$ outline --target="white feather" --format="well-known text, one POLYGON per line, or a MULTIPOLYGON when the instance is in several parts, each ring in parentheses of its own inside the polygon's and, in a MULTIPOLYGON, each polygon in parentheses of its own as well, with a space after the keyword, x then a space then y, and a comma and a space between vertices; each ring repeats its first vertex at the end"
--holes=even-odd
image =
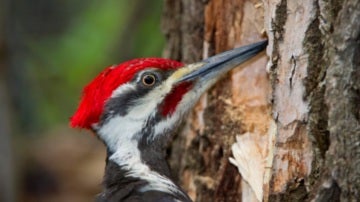
POLYGON ((171 180, 166 177, 161 175, 158 173, 151 170, 146 164, 142 163, 139 148, 138 150, 137 140, 133 138, 133 135, 139 132, 140 127, 143 123, 143 121, 139 121, 133 120, 128 117, 123 117, 117 116, 113 118, 100 129, 99 133, 106 142, 109 148, 115 151, 109 158, 111 160, 115 162, 124 169, 129 171, 126 177, 133 177, 143 179, 150 183, 144 187, 140 190, 146 192, 144 191, 155 190, 160 191, 168 193, 173 193, 182 194, 179 189, 171 180))
MULTIPOLYGON (((183 194, 175 184, 169 179, 152 170, 145 164, 141 161, 140 152, 138 148, 138 141, 135 136, 144 127, 147 120, 154 115, 158 106, 172 89, 173 83, 177 80, 170 78, 161 85, 160 85, 151 91, 144 97, 137 100, 125 116, 116 115, 106 122, 98 131, 99 136, 105 141, 110 150, 114 152, 109 158, 123 168, 129 170, 128 177, 136 177, 147 181, 150 183, 143 187, 142 191, 156 190, 168 193, 172 193, 183 194)), ((199 86, 195 86, 194 89, 185 94, 173 114, 154 126, 154 135, 149 139, 154 138, 177 125, 177 122, 181 121, 182 117, 195 103, 208 86, 210 86, 212 82, 206 82, 210 85, 199 86)), ((134 84, 123 84, 112 93, 112 98, 120 96, 125 92, 135 88, 134 84)))
MULTIPOLYGON (((108 158, 123 168, 129 171, 127 175, 129 177, 136 177, 150 182, 140 190, 143 191, 155 190, 170 193, 183 194, 175 184, 169 179, 152 170, 145 164, 141 161, 140 152, 138 148, 138 141, 134 136, 139 133, 144 126, 148 118, 154 115, 154 110, 163 99, 163 97, 172 89, 160 85, 158 88, 154 89, 143 98, 137 100, 135 105, 129 111, 126 116, 117 115, 113 117, 100 128, 98 132, 99 136, 105 141, 110 150, 115 152, 108 158)), ((114 91, 111 97, 115 97, 119 96, 126 91, 135 87, 131 84, 124 84, 114 91)))

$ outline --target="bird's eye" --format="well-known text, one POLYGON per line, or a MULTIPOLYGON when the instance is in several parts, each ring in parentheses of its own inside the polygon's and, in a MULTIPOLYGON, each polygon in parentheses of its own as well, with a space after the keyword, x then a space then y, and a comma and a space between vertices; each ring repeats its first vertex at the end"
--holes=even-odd
POLYGON ((154 85, 156 81, 156 79, 155 75, 151 74, 146 74, 142 76, 142 82, 145 86, 149 86, 149 87, 154 85))

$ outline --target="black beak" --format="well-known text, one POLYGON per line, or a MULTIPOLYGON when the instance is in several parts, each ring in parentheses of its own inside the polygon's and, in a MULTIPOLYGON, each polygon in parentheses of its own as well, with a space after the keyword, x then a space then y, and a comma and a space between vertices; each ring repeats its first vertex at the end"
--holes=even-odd
POLYGON ((192 64, 184 67, 189 69, 187 71, 183 71, 184 74, 179 78, 177 82, 189 81, 194 80, 201 77, 201 80, 211 80, 216 79, 225 73, 244 62, 250 59, 266 48, 268 41, 266 40, 241 47, 228 51, 224 52, 208 58, 199 63, 192 64))

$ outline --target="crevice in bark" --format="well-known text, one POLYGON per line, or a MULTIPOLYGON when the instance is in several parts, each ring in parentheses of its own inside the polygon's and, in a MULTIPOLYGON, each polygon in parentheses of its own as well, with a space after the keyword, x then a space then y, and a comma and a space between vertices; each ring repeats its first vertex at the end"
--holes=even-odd
MULTIPOLYGON (((323 8, 333 8, 339 9, 335 19, 330 12, 323 11, 325 19, 333 23, 333 29, 329 34, 327 40, 327 58, 329 65, 325 79, 326 83, 325 97, 325 101, 328 107, 328 122, 330 134, 330 146, 326 156, 324 168, 329 173, 322 178, 322 183, 326 185, 327 182, 332 181, 339 187, 340 201, 357 201, 360 197, 360 188, 359 159, 360 125, 358 119, 355 114, 359 114, 360 80, 358 79, 360 74, 359 64, 360 48, 359 40, 360 34, 360 23, 358 19, 360 19, 360 2, 348 0, 341 3, 341 9, 338 3, 331 2, 323 8)), ((319 199, 322 189, 315 191, 315 199, 319 199)))
MULTIPOLYGON (((280 4, 277 7, 274 21, 271 21, 271 28, 270 32, 274 32, 273 36, 274 36, 272 53, 271 54, 271 64, 269 74, 271 85, 273 89, 272 90, 273 94, 276 91, 274 89, 275 87, 277 82, 278 82, 276 69, 277 69, 278 60, 280 59, 279 50, 279 43, 281 43, 283 39, 283 35, 285 23, 286 23, 287 15, 287 0, 281 0, 280 4)), ((275 102, 273 100, 275 96, 273 95, 271 99, 271 103, 275 102)), ((277 115, 273 115, 274 119, 276 119, 277 115)))
POLYGON ((241 201, 241 192, 238 191, 241 189, 241 177, 238 172, 238 171, 235 166, 231 165, 230 163, 226 163, 225 168, 221 174, 221 178, 219 182, 220 187, 219 185, 216 189, 215 196, 215 200, 213 201, 232 201, 234 202, 241 201))
POLYGON ((281 0, 281 1, 276 7, 275 21, 272 24, 272 29, 271 31, 275 32, 274 37, 275 35, 276 40, 282 41, 283 39, 284 28, 287 18, 287 0, 281 0))
POLYGON ((328 172, 330 171, 325 170, 322 174, 322 179, 317 181, 317 183, 313 185, 314 189, 310 196, 311 201, 322 202, 340 202, 340 198, 341 190, 339 186, 336 182, 336 181, 332 179, 330 174, 328 172))
POLYGON ((231 92, 223 89, 231 89, 231 81, 224 79, 218 83, 218 88, 214 87, 208 94, 208 105, 204 112, 205 122, 205 129, 202 135, 200 133, 201 139, 205 139, 208 141, 202 143, 203 146, 200 146, 196 152, 197 152, 203 156, 205 163, 206 170, 203 172, 198 172, 196 183, 198 192, 196 197, 197 201, 208 201, 212 199, 211 201, 241 201, 241 196, 239 193, 241 178, 236 168, 229 163, 228 159, 231 155, 231 145, 235 140, 235 136, 242 133, 241 123, 235 121, 224 113, 226 105, 222 100, 218 99, 219 95, 226 97, 230 96, 231 92), (212 182, 209 180, 203 180, 209 178, 213 179, 213 186, 208 186, 212 182), (207 194, 201 191, 207 189, 207 194), (218 129, 220 125, 221 130, 218 129), (224 114, 221 116, 218 114, 224 114))
MULTIPOLYGON (((277 127, 276 145, 269 184, 270 188, 265 196, 265 200, 276 201, 344 201, 359 198, 358 152, 360 111, 358 105, 360 101, 360 70, 360 56, 359 33, 353 31, 358 29, 359 17, 354 15, 360 10, 357 1, 351 0, 342 1, 336 0, 294 1, 278 0, 263 3, 265 12, 266 29, 270 28, 268 53, 271 57, 269 71, 272 97, 273 114, 277 127)), ((233 83, 227 80, 223 80, 210 90, 198 109, 192 113, 186 131, 179 134, 172 144, 170 163, 177 176, 181 176, 181 183, 195 201, 239 201, 246 196, 246 187, 236 169, 229 164, 228 158, 231 154, 230 147, 236 136, 251 131, 247 124, 250 118, 242 114, 238 99, 229 99, 231 91, 236 97, 243 94, 233 89, 233 83), (237 112, 227 114, 229 109, 237 112)), ((166 0, 167 4, 178 8, 167 8, 169 16, 177 19, 168 21, 168 40, 170 56, 186 62, 191 62, 246 42, 253 35, 248 26, 254 22, 250 20, 257 8, 252 11, 254 1, 228 0, 195 1, 187 0, 176 1, 166 0), (195 10, 201 7, 205 10, 195 10), (199 16, 202 11, 205 16, 199 16)), ((246 108, 251 114, 255 112, 246 108)))
MULTIPOLYGON (((359 80, 360 76, 360 33, 355 41, 355 43, 359 45, 357 46, 356 46, 354 51, 354 55, 351 62, 355 67, 359 67, 353 72, 350 79, 351 81, 355 81, 359 80)), ((350 97, 350 102, 353 103, 360 103, 360 82, 355 82, 353 86, 351 87, 351 91, 353 96, 350 97)), ((356 119, 359 125, 360 123, 360 109, 359 105, 354 104, 356 105, 351 105, 351 109, 350 110, 356 119)))
POLYGON ((308 196, 305 184, 304 179, 297 179, 292 182, 289 182, 289 183, 286 188, 286 192, 278 194, 270 194, 269 199, 269 201, 274 202, 282 202, 286 201, 290 202, 295 201, 306 201, 308 198, 308 196))
POLYGON ((316 17, 307 29, 304 41, 304 46, 308 56, 308 61, 309 65, 307 71, 307 76, 304 82, 305 89, 304 98, 308 101, 310 108, 307 128, 308 128, 309 135, 313 145, 313 151, 315 154, 312 164, 312 171, 308 178, 308 182, 310 186, 314 185, 321 175, 322 166, 325 158, 325 154, 330 145, 328 125, 328 109, 324 101, 325 87, 324 82, 328 65, 324 58, 325 53, 324 46, 322 39, 324 38, 320 30, 320 20, 319 22, 320 12, 318 3, 317 1, 315 6, 316 10, 316 17))

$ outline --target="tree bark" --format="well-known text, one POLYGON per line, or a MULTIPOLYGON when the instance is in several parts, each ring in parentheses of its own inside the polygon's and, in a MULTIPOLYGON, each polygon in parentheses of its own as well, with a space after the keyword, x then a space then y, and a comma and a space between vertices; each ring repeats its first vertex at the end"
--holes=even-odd
POLYGON ((169 159, 175 175, 194 201, 358 201, 360 197, 360 18, 360 2, 355 0, 336 1, 320 0, 291 1, 285 0, 256 1, 252 0, 220 0, 198 1, 183 0, 177 1, 165 0, 163 23, 163 29, 168 42, 163 55, 189 63, 197 61, 217 53, 243 45, 258 41, 266 35, 270 42, 266 53, 237 68, 204 95, 196 106, 183 128, 177 135, 169 150, 169 159))

